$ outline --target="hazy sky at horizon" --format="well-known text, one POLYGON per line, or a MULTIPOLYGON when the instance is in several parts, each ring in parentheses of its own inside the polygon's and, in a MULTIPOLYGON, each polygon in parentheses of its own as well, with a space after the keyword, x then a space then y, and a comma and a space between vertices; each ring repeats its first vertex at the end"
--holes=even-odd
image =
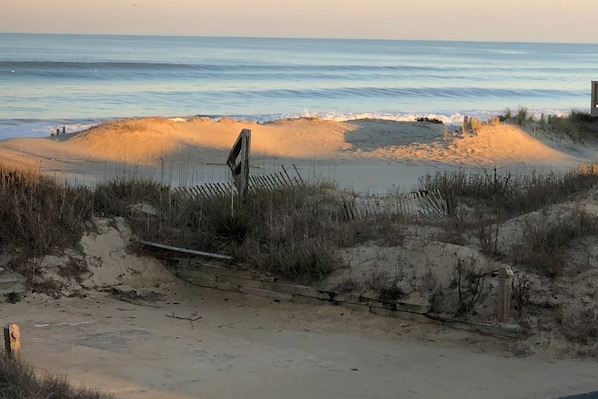
POLYGON ((0 0, 0 32, 189 35, 212 36, 315 37, 440 40, 578 42, 598 43, 596 17, 596 0, 307 0, 300 1, 260 0, 0 0))

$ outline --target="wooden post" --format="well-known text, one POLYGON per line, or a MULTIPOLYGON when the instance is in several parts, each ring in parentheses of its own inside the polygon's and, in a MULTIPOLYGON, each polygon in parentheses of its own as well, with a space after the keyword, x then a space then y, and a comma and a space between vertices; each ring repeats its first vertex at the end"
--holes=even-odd
POLYGON ((592 117, 598 117, 598 81, 592 81, 591 84, 591 100, 590 113, 592 117))
POLYGON ((513 277, 513 273, 510 267, 501 267, 499 270, 498 301, 498 320, 501 322, 506 322, 510 318, 511 304, 511 296, 513 277))
POLYGON ((249 178, 249 156, 250 152, 251 130, 249 129, 242 129, 242 130, 228 155, 227 164, 231 170, 237 191, 242 200, 244 200, 248 190, 249 178))
POLYGON ((19 328, 17 324, 8 324, 4 329, 5 347, 6 351, 6 355, 11 358, 17 358, 19 354, 20 348, 20 333, 19 328))

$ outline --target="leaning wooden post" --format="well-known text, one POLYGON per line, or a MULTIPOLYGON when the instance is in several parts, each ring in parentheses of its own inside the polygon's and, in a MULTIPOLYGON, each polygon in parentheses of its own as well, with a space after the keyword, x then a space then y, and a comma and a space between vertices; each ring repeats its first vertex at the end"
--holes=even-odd
POLYGON ((250 152, 251 130, 249 129, 242 129, 242 130, 228 155, 227 164, 232 172, 233 180, 240 198, 244 201, 249 187, 249 156, 250 152))
POLYGON ((498 320, 501 322, 506 322, 510 318, 511 304, 511 297, 513 277, 513 273, 510 267, 501 267, 499 270, 498 301, 498 320))
POLYGON ((20 348, 20 333, 19 328, 17 324, 10 324, 4 327, 4 332, 6 355, 10 358, 17 358, 19 354, 20 348))

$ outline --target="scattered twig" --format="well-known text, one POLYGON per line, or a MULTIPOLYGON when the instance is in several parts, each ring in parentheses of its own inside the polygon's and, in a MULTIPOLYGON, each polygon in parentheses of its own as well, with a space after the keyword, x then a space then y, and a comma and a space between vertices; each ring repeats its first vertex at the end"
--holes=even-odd
POLYGON ((198 320, 202 318, 202 316, 190 317, 185 317, 177 316, 173 311, 172 314, 170 314, 166 313, 166 316, 169 317, 177 319, 185 320, 194 321, 198 320))
POLYGON ((177 316, 173 311, 172 314, 170 314, 166 313, 166 316, 169 317, 182 320, 189 320, 191 327, 192 331, 194 328, 193 322, 198 320, 202 318, 202 316, 190 317, 185 317, 177 316))

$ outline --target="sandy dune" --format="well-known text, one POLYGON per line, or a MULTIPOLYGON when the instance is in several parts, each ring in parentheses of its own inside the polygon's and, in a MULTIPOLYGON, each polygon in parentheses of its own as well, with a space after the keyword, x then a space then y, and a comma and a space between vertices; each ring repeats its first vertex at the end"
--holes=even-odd
POLYGON ((565 141, 554 140, 544 136, 535 137, 512 125, 486 125, 475 134, 463 134, 460 128, 421 122, 399 122, 380 120, 364 120, 337 122, 308 118, 285 120, 262 124, 229 120, 196 119, 177 121, 161 118, 146 118, 111 122, 82 132, 45 138, 10 139, 0 143, 0 156, 6 160, 40 167, 42 171, 76 182, 88 184, 127 173, 161 179, 173 185, 194 185, 209 181, 226 181, 229 176, 224 164, 229 150, 242 128, 252 129, 252 165, 255 173, 269 173, 284 165, 296 164, 304 175, 335 180, 343 188, 378 191, 397 186, 410 189, 423 174, 437 169, 491 167, 524 172, 533 169, 562 169, 595 159, 595 149, 584 150, 565 141))

